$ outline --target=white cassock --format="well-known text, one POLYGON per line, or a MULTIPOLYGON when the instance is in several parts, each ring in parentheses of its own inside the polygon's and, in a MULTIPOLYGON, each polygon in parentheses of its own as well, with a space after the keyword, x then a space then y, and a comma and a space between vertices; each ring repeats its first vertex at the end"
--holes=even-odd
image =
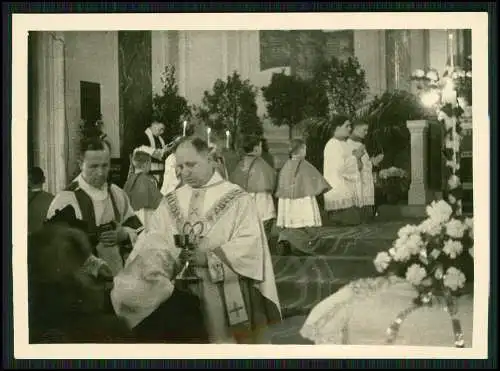
POLYGON ((177 176, 176 171, 176 161, 175 154, 173 153, 166 158, 165 163, 165 169, 163 181, 163 184, 161 188, 161 194, 165 195, 175 190, 179 186, 180 182, 177 176))
MULTIPOLYGON (((114 184, 104 185, 102 189, 97 189, 86 182, 80 174, 70 185, 67 189, 62 191, 57 194, 51 204, 47 213, 47 219, 52 218, 58 209, 60 210, 69 205, 74 207, 77 219, 87 222, 91 231, 93 231, 99 226, 113 221, 122 226, 129 236, 131 242, 134 243, 137 238, 137 234, 143 230, 143 226, 131 207, 129 199, 125 192, 120 188, 114 184)), ((123 267, 123 261, 120 253, 119 246, 103 246, 100 242, 96 247, 98 257, 104 260, 115 276, 123 267)))
POLYGON ((324 206, 326 211, 332 211, 346 209, 358 205, 357 197, 356 185, 360 180, 360 175, 357 164, 357 160, 352 153, 352 151, 346 141, 341 141, 335 138, 331 138, 327 143, 324 150, 324 164, 323 175, 333 189, 324 194, 324 206))
MULTIPOLYGON (((359 207, 367 206, 371 206, 375 204, 374 200, 375 196, 373 173, 373 165, 371 160, 366 150, 361 159, 362 163, 362 168, 360 172, 360 179, 356 184, 357 202, 359 207)), ((347 143, 351 150, 354 150, 360 147, 363 143, 348 138, 347 143)))
MULTIPOLYGON (((218 172, 214 172, 213 176, 205 186, 195 189, 185 184, 165 197, 151 219, 149 232, 141 235, 127 261, 126 273, 128 265, 140 256, 164 256, 158 260, 167 262, 165 267, 169 267, 179 256, 168 247, 174 245, 174 234, 182 234, 185 227, 200 221, 203 227, 198 248, 207 253, 208 267, 194 266, 196 273, 202 280, 201 287, 192 287, 193 292, 200 294, 208 333, 211 343, 237 343, 236 335, 256 327, 265 328, 272 320, 280 321, 281 313, 271 258, 265 235, 252 198, 238 186, 223 179, 218 172)), ((147 289, 141 295, 140 303, 129 322, 137 322, 151 314, 171 292, 171 287, 166 283, 163 288, 147 289)), ((121 307, 126 298, 130 298, 131 286, 116 280, 112 298, 115 309, 121 307)), ((163 271, 154 276, 168 283, 170 272, 163 271)), ((142 273, 129 272, 128 276, 140 277, 142 273)), ((118 315, 127 316, 126 311, 117 311, 118 315)), ((147 283, 135 286, 148 287, 147 283)))

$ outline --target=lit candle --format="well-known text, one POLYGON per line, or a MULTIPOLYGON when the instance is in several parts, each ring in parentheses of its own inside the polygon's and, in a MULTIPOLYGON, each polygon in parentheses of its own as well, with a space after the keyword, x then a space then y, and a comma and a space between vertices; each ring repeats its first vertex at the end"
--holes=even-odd
POLYGON ((207 132, 207 141, 209 145, 211 143, 210 138, 211 128, 209 127, 208 126, 206 130, 207 132))
POLYGON ((449 44, 450 62, 450 66, 453 67, 454 67, 454 59, 453 42, 453 35, 451 32, 448 37, 449 39, 449 44))
POLYGON ((183 124, 183 136, 187 136, 186 135, 187 121, 184 121, 183 124))
POLYGON ((230 131, 228 130, 226 130, 226 148, 228 148, 229 150, 230 144, 230 131))

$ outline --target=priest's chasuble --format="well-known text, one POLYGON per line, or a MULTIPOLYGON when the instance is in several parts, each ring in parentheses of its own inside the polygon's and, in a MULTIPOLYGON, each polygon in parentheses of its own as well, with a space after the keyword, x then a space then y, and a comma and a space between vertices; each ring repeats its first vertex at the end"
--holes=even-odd
MULTIPOLYGON (((358 203, 357 206, 361 207, 366 206, 370 206, 374 205, 374 192, 373 165, 369 156, 366 150, 361 159, 362 168, 360 171, 360 177, 356 184, 356 198, 358 203)), ((361 142, 350 138, 347 140, 347 144, 352 151, 358 148, 363 144, 361 142)))
MULTIPOLYGON (((51 204, 47 213, 47 219, 52 218, 57 210, 60 210, 69 205, 74 207, 77 219, 87 222, 89 227, 89 232, 95 232, 99 226, 113 221, 122 226, 128 234, 131 242, 134 243, 137 238, 137 234, 142 231, 143 226, 131 207, 128 197, 122 189, 113 184, 106 184, 100 189, 95 188, 86 182, 80 174, 65 190, 58 193, 51 204)), ((115 276, 123 267, 123 260, 120 254, 119 246, 108 246, 98 243, 96 247, 97 256, 105 261, 115 276)))
MULTIPOLYGON (((269 324, 281 320, 281 312, 270 254, 265 235, 252 198, 238 186, 223 179, 215 170, 212 178, 204 187, 194 189, 188 185, 182 186, 164 198, 150 221, 150 230, 139 239, 127 263, 134 260, 138 256, 148 256, 151 250, 166 249, 174 245, 174 235, 188 233, 197 222, 203 228, 197 229, 199 239, 198 248, 207 253, 207 266, 194 266, 196 273, 201 279, 201 284, 189 288, 201 298, 208 333, 211 343, 221 343, 256 342, 255 336, 269 324)), ((144 318, 154 311, 162 302, 155 299, 155 291, 151 290, 151 299, 143 299, 142 313, 134 315, 144 318)), ((167 260, 178 259, 178 254, 169 252, 167 260)), ((171 289, 162 293, 163 300, 169 297, 171 289)), ((167 278, 172 271, 169 267, 169 272, 164 274, 167 278)))
POLYGON ((357 160, 353 154, 351 148, 346 141, 342 141, 332 137, 327 143, 324 150, 324 176, 328 183, 331 185, 332 189, 324 194, 324 206, 326 211, 332 211, 346 209, 358 205, 357 197, 356 185, 360 180, 360 174, 358 168, 357 160))

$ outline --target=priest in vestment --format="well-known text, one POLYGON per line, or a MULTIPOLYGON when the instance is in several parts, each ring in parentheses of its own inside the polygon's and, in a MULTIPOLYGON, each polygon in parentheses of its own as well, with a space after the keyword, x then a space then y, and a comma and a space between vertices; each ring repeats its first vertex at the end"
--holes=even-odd
POLYGON ((123 267, 123 255, 129 251, 143 227, 139 219, 134 213, 127 195, 122 189, 115 185, 107 182, 110 163, 110 148, 108 143, 98 138, 89 138, 82 146, 80 156, 80 164, 81 172, 75 180, 64 190, 56 194, 47 213, 47 219, 51 219, 57 211, 61 210, 70 205, 75 209, 76 217, 88 224, 88 232, 92 240, 94 253, 98 257, 105 261, 115 276, 123 267))
POLYGON ((368 125, 366 122, 358 121, 353 123, 353 129, 351 135, 347 140, 347 143, 352 152, 359 149, 364 149, 362 156, 358 161, 358 167, 360 175, 358 182, 357 180, 355 189, 357 196, 358 205, 363 220, 369 220, 374 215, 375 195, 373 172, 373 167, 378 165, 383 160, 383 154, 380 154, 374 157, 370 157, 364 146, 363 142, 368 132, 368 125))
POLYGON ((276 172, 262 157, 262 145, 261 138, 254 136, 249 136, 243 139, 243 150, 245 154, 231 174, 229 179, 233 183, 238 185, 251 195, 255 201, 260 219, 263 222, 267 238, 269 238, 276 215, 276 211, 273 196, 275 190, 277 177, 276 172))
POLYGON ((358 159, 360 159, 364 152, 364 148, 354 150, 347 144, 347 140, 351 132, 351 124, 347 117, 341 115, 333 116, 331 123, 333 137, 327 143, 324 150, 324 176, 333 189, 324 194, 324 207, 328 214, 329 222, 342 225, 356 225, 360 223, 360 212, 359 214, 356 186, 360 181, 360 176, 358 159))
POLYGON ((154 250, 168 257, 163 269, 153 276, 157 279, 162 278, 165 282, 173 280, 179 269, 171 266, 180 264, 180 248, 177 253, 168 246, 175 246, 174 235, 188 235, 195 239, 197 248, 186 255, 201 281, 188 286, 189 290, 201 299, 205 325, 208 333, 210 343, 258 343, 260 334, 269 324, 281 321, 281 312, 270 254, 265 235, 252 197, 238 186, 227 181, 216 171, 206 142, 198 138, 186 140, 178 146, 175 155, 184 184, 164 198, 152 218, 149 231, 139 239, 121 275, 117 277, 112 295, 113 304, 117 313, 136 325, 143 321, 161 305, 162 301, 168 300, 174 287, 164 284, 154 285, 142 278, 141 270, 147 269, 147 265, 137 265, 136 270, 129 266, 134 260, 148 256, 154 250), (126 276, 135 277, 136 281, 144 282, 140 291, 141 301, 132 312, 126 298, 131 296, 131 284, 120 284, 120 280, 127 280, 126 276))
POLYGON ((164 166, 165 157, 167 149, 166 144, 162 136, 165 130, 165 124, 160 122, 154 122, 147 128, 146 128, 139 141, 138 146, 142 145, 149 147, 152 158, 152 162, 150 172, 156 179, 160 188, 163 182, 164 166))

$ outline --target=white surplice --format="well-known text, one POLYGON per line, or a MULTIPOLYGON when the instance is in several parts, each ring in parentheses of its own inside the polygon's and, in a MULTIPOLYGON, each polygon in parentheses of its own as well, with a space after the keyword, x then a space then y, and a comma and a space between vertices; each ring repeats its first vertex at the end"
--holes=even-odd
MULTIPOLYGON (((97 226, 113 221, 121 225, 127 233, 133 244, 137 238, 137 234, 143 229, 142 224, 137 230, 134 226, 140 223, 131 206, 127 195, 122 189, 112 183, 109 187, 106 183, 101 189, 95 188, 86 182, 80 174, 74 181, 77 183, 77 187, 83 190, 92 201, 96 227, 97 226), (117 221, 115 218, 112 201, 109 192, 113 192, 114 198, 119 215, 117 221), (132 222, 130 226, 126 224, 132 222)), ((52 218, 58 209, 60 210, 71 204, 75 210, 76 218, 81 220, 86 219, 83 215, 76 197, 74 191, 66 190, 57 193, 51 204, 47 213, 47 219, 52 218)), ((123 263, 118 246, 104 246, 101 242, 95 247, 98 253, 98 257, 104 260, 115 276, 122 269, 123 263)))
MULTIPOLYGON (((375 197, 373 173, 373 165, 371 160, 366 150, 361 159, 362 164, 362 168, 360 172, 360 176, 359 180, 356 184, 356 192, 357 194, 356 199, 358 203, 357 206, 361 207, 366 206, 371 206, 375 204, 375 197)), ((352 151, 361 147, 362 143, 351 139, 347 139, 347 144, 352 151)))
POLYGON ((327 143, 324 150, 324 160, 323 175, 333 189, 324 194, 325 210, 332 211, 346 209, 358 205, 356 188, 356 184, 360 181, 360 174, 358 168, 357 160, 352 153, 352 150, 346 141, 341 141, 335 138, 331 138, 327 143))
MULTIPOLYGON (((160 260, 167 262, 177 258, 176 254, 171 252, 170 246, 174 246, 174 234, 182 234, 187 222, 192 224, 198 221, 203 224, 202 237, 197 247, 207 253, 208 267, 194 267, 198 276, 202 278, 201 296, 207 329, 211 343, 235 343, 236 339, 231 328, 252 318, 252 310, 243 299, 241 279, 248 279, 264 298, 276 307, 276 311, 280 316, 280 307, 271 259, 267 241, 252 198, 238 186, 223 179, 216 171, 205 186, 195 189, 187 185, 183 185, 165 197, 151 219, 149 225, 149 231, 140 237, 127 262, 127 267, 142 256, 150 256, 152 251, 166 250, 160 260), (189 211, 193 198, 203 191, 203 202, 199 208, 197 221, 189 211)), ((153 296, 158 295, 163 299, 169 296, 170 289, 157 289, 151 289, 149 300, 147 292, 142 294, 142 304, 136 308, 132 322, 136 322, 152 313, 162 302, 153 296)), ((120 298, 130 296, 127 292, 127 285, 116 286, 113 296, 115 308, 120 306, 120 298)), ((166 282, 171 279, 165 271, 162 275, 166 282)), ((141 277, 141 273, 130 274, 129 276, 141 277)))

